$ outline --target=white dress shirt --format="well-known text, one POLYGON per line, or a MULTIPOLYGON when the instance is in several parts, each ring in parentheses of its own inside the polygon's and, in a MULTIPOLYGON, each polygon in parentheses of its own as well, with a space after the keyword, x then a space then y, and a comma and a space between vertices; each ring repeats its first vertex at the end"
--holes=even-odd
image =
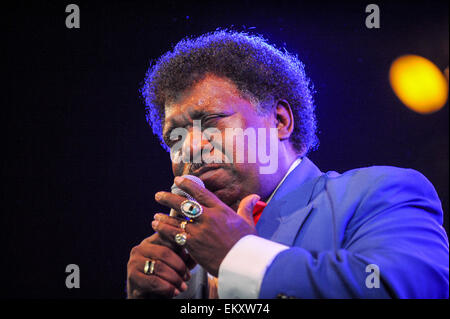
MULTIPOLYGON (((236 299, 241 298, 250 299, 254 299, 258 298, 262 282, 267 269, 278 254, 290 247, 253 235, 247 235, 239 240, 232 248, 225 257, 220 266, 218 277, 218 294, 219 298, 230 299, 236 299)), ((301 162, 301 158, 298 158, 290 167, 288 171, 271 195, 267 201, 267 205, 287 177, 301 162)))

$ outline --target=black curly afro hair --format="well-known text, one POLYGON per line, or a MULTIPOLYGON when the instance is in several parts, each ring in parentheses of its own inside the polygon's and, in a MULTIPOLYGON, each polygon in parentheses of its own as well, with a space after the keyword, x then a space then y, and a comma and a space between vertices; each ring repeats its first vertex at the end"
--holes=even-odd
POLYGON ((316 133, 316 121, 314 111, 315 107, 312 95, 312 86, 304 71, 304 66, 297 57, 284 50, 279 50, 260 35, 253 35, 243 32, 224 30, 219 30, 193 38, 186 38, 177 43, 172 50, 166 53, 150 66, 146 74, 145 80, 140 92, 145 100, 146 108, 146 118, 155 133, 160 139, 162 146, 168 150, 162 136, 165 106, 166 102, 176 100, 177 96, 210 73, 232 80, 244 97, 250 97, 252 102, 257 104, 258 110, 263 112, 274 107, 273 101, 280 99, 288 101, 292 109, 295 123, 293 133, 290 137, 290 141, 298 152, 303 155, 316 148, 318 144, 316 133))

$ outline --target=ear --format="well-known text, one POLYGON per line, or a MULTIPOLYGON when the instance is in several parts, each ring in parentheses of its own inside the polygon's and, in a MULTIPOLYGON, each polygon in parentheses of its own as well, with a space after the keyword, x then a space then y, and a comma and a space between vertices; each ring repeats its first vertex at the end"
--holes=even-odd
POLYGON ((281 140, 289 139, 293 131, 294 127, 294 120, 292 110, 289 103, 285 100, 278 100, 274 109, 274 114, 276 123, 275 124, 278 131, 278 138, 281 140))

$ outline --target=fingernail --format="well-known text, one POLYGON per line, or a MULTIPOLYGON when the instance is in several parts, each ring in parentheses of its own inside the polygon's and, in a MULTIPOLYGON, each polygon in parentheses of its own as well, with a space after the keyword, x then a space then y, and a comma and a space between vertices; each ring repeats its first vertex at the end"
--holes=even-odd
POLYGON ((175 288, 174 292, 174 296, 176 296, 180 294, 180 291, 179 290, 175 288))
POLYGON ((155 220, 153 221, 152 222, 152 228, 155 229, 156 229, 159 223, 159 222, 155 220))
POLYGON ((159 221, 161 217, 162 216, 158 213, 153 216, 154 220, 155 220, 159 221))
POLYGON ((162 196, 163 195, 159 192, 155 194, 155 198, 156 200, 160 200, 162 196))
POLYGON ((183 282, 180 288, 181 288, 182 291, 186 291, 188 287, 186 283, 184 282, 183 282))

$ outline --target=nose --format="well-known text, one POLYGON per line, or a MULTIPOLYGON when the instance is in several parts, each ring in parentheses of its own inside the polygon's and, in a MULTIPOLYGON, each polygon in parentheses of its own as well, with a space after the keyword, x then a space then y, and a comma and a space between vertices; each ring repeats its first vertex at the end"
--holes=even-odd
POLYGON ((206 146, 210 144, 207 138, 205 138, 202 134, 201 128, 194 126, 189 131, 184 141, 182 149, 182 154, 183 158, 186 162, 195 163, 202 163, 202 154, 203 150, 206 146))

